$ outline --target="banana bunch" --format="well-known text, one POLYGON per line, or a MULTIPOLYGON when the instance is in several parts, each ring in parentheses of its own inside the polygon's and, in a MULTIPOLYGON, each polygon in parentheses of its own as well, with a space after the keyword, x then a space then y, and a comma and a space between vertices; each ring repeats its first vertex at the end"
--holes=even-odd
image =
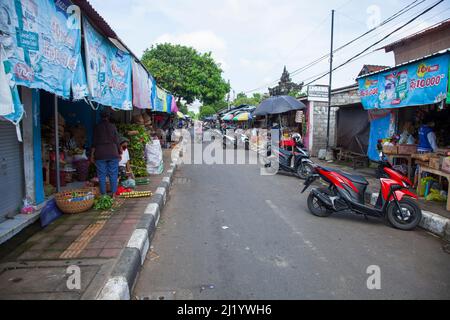
POLYGON ((146 197, 150 197, 154 194, 150 191, 134 191, 132 192, 126 193, 122 193, 120 196, 120 197, 125 198, 139 198, 146 197))

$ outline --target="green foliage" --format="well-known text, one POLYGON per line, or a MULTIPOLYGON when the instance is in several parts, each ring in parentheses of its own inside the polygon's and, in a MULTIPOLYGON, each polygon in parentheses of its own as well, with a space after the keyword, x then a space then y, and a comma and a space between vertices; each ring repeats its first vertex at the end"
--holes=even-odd
POLYGON ((230 86, 222 77, 222 68, 213 59, 211 53, 201 54, 193 48, 184 46, 166 43, 153 46, 146 50, 141 60, 160 85, 171 92, 175 97, 184 99, 189 105, 197 99, 205 104, 211 104, 223 100, 225 96, 230 90, 230 86))
POLYGON ((267 98, 268 97, 259 93, 254 93, 252 97, 248 97, 245 93, 239 93, 236 98, 233 102, 232 105, 237 106, 243 105, 247 105, 258 106, 263 100, 267 98))
POLYGON ((113 198, 107 195, 104 195, 94 201, 94 209, 103 211, 111 209, 114 203, 114 202, 113 198))
POLYGON ((130 140, 129 145, 130 161, 133 171, 134 175, 137 177, 144 177, 148 176, 146 169, 145 154, 145 147, 147 143, 151 142, 151 139, 144 126, 136 124, 118 124, 118 129, 119 133, 130 140), (136 135, 129 135, 127 134, 132 131, 136 131, 139 133, 136 135))
POLYGON ((200 109, 200 113, 199 117, 200 119, 206 117, 211 116, 215 114, 216 114, 216 112, 214 108, 210 106, 202 106, 200 109))
POLYGON ((298 98, 306 96, 306 93, 305 93, 300 90, 292 90, 289 94, 289 96, 291 96, 295 98, 298 98))

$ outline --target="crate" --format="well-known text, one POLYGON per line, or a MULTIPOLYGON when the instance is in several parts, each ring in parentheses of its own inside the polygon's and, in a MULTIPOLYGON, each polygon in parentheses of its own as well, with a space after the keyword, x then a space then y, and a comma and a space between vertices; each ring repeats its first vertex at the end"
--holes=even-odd
POLYGON ((429 163, 429 167, 436 170, 440 170, 441 166, 441 157, 431 157, 429 163))
POLYGON ((416 159, 423 162, 428 162, 430 159, 432 154, 428 153, 423 153, 425 154, 413 154, 410 156, 414 159, 416 159))
POLYGON ((398 154, 398 146, 394 145, 396 146, 388 145, 383 145, 383 153, 388 154, 398 154))
POLYGON ((407 155, 415 154, 417 151, 417 145, 413 145, 401 144, 402 145, 398 145, 398 154, 407 155))

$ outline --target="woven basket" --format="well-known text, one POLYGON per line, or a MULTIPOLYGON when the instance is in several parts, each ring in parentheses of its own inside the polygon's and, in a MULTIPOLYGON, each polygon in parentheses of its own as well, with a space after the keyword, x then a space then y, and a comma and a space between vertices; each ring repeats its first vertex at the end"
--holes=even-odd
POLYGON ((88 211, 93 207, 94 203, 94 198, 88 200, 76 201, 69 201, 73 198, 73 194, 76 193, 78 198, 86 197, 91 194, 93 194, 92 190, 79 189, 77 190, 73 190, 59 193, 55 195, 56 204, 61 211, 66 214, 77 214, 88 211))
POLYGON ((95 197, 96 198, 100 197, 101 193, 100 195, 100 188, 98 187, 86 187, 82 189, 79 190, 85 191, 89 193, 89 192, 93 192, 92 193, 95 197))

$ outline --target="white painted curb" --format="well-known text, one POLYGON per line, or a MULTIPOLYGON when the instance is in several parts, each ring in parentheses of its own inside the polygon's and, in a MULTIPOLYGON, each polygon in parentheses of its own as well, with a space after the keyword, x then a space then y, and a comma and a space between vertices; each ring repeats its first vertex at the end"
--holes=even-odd
MULTIPOLYGON (((446 240, 450 241, 450 219, 444 217, 434 213, 427 211, 422 210, 422 219, 419 226, 425 230, 446 240)), ((375 205, 379 195, 379 193, 371 193, 371 205, 375 205)))
POLYGON ((127 281, 125 277, 118 277, 110 278, 106 284, 103 288, 97 300, 130 300, 130 293, 127 281))
POLYGON ((135 248, 139 250, 141 258, 141 265, 143 265, 148 252, 150 246, 149 241, 148 235, 148 231, 144 229, 136 229, 133 233, 128 243, 127 247, 130 248, 135 248))

